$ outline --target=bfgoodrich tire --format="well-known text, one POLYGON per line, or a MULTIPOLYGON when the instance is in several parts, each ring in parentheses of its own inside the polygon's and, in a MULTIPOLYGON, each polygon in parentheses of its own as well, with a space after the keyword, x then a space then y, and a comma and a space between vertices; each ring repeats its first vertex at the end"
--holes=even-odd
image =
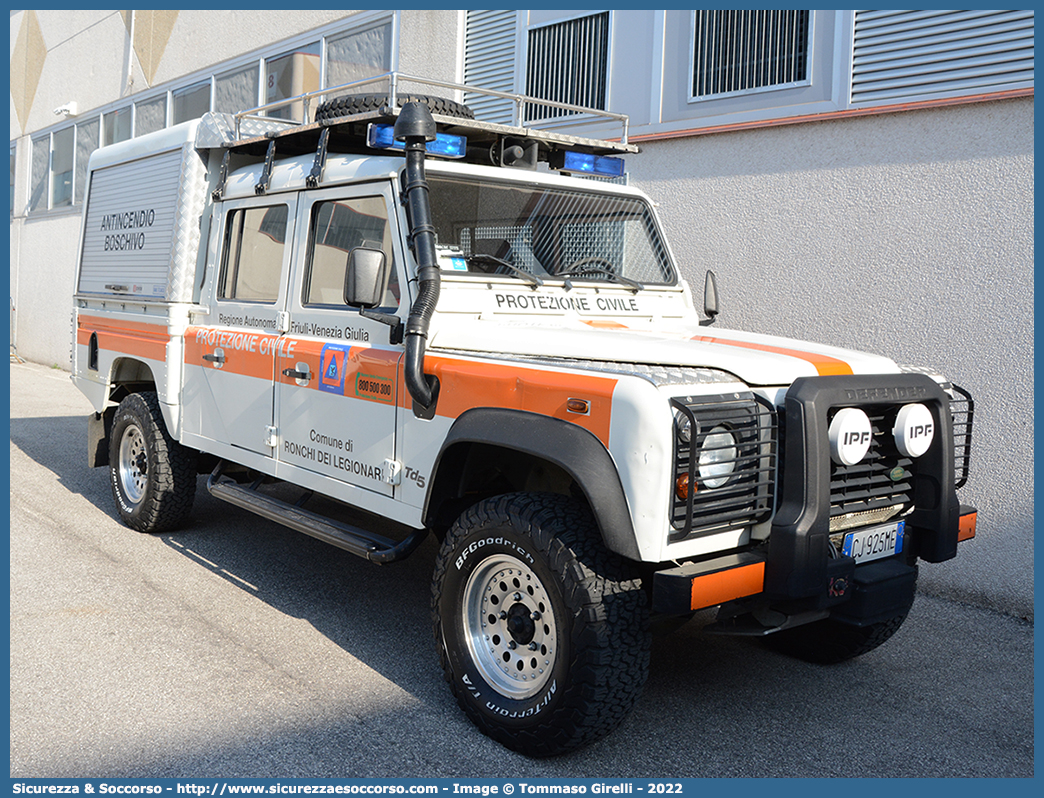
POLYGON ((120 519, 128 526, 138 531, 149 533, 171 530, 183 523, 191 511, 196 489, 195 453, 174 441, 166 429, 155 392, 133 393, 123 400, 116 411, 110 437, 110 483, 120 519))
POLYGON ((906 617, 904 613, 890 619, 862 627, 853 626, 829 618, 770 635, 765 638, 765 645, 779 652, 810 662, 821 664, 836 664, 869 652, 884 643, 899 629, 906 617))
POLYGON ((530 756, 550 756, 578 748, 612 731, 630 712, 647 678, 650 642, 647 601, 636 576, 627 562, 605 550, 589 512, 567 497, 548 494, 511 494, 480 502, 462 515, 447 535, 437 558, 433 582, 432 607, 434 633, 444 673, 461 707, 481 731, 507 747, 530 756))

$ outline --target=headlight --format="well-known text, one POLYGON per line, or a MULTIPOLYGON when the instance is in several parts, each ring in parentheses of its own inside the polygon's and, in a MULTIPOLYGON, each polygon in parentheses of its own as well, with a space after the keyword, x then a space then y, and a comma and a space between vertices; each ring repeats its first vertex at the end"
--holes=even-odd
POLYGON ((737 440, 726 427, 718 425, 711 429, 702 442, 698 463, 698 471, 702 485, 709 489, 717 488, 726 484, 736 468, 737 454, 737 440))
POLYGON ((685 413, 677 413, 675 417, 678 437, 683 442, 687 444, 691 442, 692 434, 692 424, 690 419, 685 413))

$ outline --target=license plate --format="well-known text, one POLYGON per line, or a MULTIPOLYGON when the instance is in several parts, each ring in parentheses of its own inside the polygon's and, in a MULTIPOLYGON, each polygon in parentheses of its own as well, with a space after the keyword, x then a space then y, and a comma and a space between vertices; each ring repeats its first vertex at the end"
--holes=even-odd
POLYGON ((853 557, 858 564, 891 556, 902 551, 905 521, 890 524, 858 530, 845 535, 842 550, 843 555, 853 557))

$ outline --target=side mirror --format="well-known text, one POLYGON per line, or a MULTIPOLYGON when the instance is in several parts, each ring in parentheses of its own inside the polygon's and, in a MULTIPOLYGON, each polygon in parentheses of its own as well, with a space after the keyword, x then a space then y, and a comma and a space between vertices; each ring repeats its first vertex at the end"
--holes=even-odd
POLYGON ((383 250, 357 247, 349 253, 345 275, 344 294, 344 302, 349 305, 371 308, 381 304, 389 282, 390 274, 386 257, 383 250))
POLYGON ((704 296, 704 314, 710 318, 700 321, 700 326, 708 326, 714 323, 719 312, 718 294, 715 273, 709 269, 706 274, 704 296))

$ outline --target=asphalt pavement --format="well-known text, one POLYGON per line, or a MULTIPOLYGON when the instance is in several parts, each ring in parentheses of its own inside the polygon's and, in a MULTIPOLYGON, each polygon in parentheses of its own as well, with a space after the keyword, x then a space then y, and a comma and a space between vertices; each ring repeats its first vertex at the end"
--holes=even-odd
POLYGON ((1033 773, 1033 626, 1022 619, 922 595, 898 635, 868 656, 837 666, 816 666, 785 658, 750 640, 704 635, 699 618, 653 643, 650 681, 633 715, 612 735, 579 752, 547 760, 530 760, 506 750, 476 731, 456 705, 438 667, 429 618, 429 581, 436 547, 429 541, 405 562, 379 567, 211 498, 201 479, 191 523, 179 532, 152 536, 133 532, 117 521, 106 470, 86 468, 87 402, 62 371, 29 364, 11 364, 11 613, 11 777, 560 777, 1032 777, 1033 773))

